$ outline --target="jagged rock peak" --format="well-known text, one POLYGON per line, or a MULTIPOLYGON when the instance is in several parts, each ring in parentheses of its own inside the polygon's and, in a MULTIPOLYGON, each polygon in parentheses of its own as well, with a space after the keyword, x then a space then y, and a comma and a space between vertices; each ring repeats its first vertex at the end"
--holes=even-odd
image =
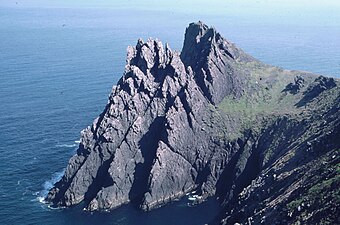
POLYGON ((200 57, 202 60, 202 55, 208 55, 212 50, 217 49, 224 52, 230 58, 235 60, 250 61, 256 60, 254 58, 248 55, 238 48, 231 42, 224 38, 222 36, 215 28, 209 27, 201 21, 198 22, 189 24, 190 25, 186 28, 184 44, 181 55, 182 59, 185 64, 189 64, 196 60, 197 61, 200 57))
MULTIPOLYGON (((92 126, 82 131, 79 148, 76 155, 72 157, 62 179, 50 191, 46 200, 57 206, 70 206, 85 201, 89 210, 106 209, 111 209, 131 201, 147 210, 156 207, 183 195, 191 189, 198 187, 203 195, 213 195, 220 170, 210 174, 205 171, 210 170, 209 165, 219 165, 224 163, 224 157, 217 157, 216 154, 226 154, 224 148, 215 144, 212 138, 205 140, 206 135, 218 136, 222 128, 220 124, 213 127, 208 124, 216 117, 215 109, 210 109, 208 100, 214 103, 220 100, 239 84, 231 64, 227 67, 229 57, 213 47, 209 59, 203 55, 197 55, 201 64, 194 67, 194 71, 186 67, 182 61, 179 52, 172 52, 168 45, 163 46, 159 40, 150 39, 145 42, 139 38, 135 47, 128 47, 126 64, 124 74, 110 94, 108 103, 100 116, 94 121, 92 126), (208 145, 220 150, 215 153, 208 151, 203 154, 202 149, 209 149, 208 145), (205 79, 202 84, 200 78, 205 79), (159 175, 163 179, 156 179, 159 175), (216 62, 212 68, 212 62, 216 62)), ((202 30, 210 31, 206 26, 201 24, 202 30)), ((217 41, 222 39, 213 31, 217 41)), ((204 43, 205 34, 199 43, 204 43)), ((186 39, 191 39, 191 35, 186 35, 186 39)), ((193 52, 201 47, 196 46, 193 52)))
MULTIPOLYGON (((190 24, 186 31, 182 53, 171 51, 168 45, 164 47, 159 40, 150 39, 146 42, 140 39, 134 47, 128 47, 126 67, 122 77, 114 88, 102 113, 91 126, 82 131, 77 154, 71 158, 61 180, 55 184, 45 200, 55 206, 72 206, 84 201, 88 210, 113 209, 129 202, 144 210, 149 210, 184 196, 194 190, 203 199, 215 195, 221 199, 223 208, 217 219, 217 223, 234 224, 238 222, 260 224, 265 216, 267 224, 272 224, 287 219, 287 213, 305 213, 289 206, 302 192, 309 193, 305 186, 313 187, 324 178, 333 179, 336 168, 330 165, 339 162, 340 102, 338 80, 295 71, 289 71, 263 64, 248 55, 221 36, 216 30, 200 22, 190 24), (315 178, 316 170, 326 167, 327 176, 315 178), (294 183, 301 177, 303 183, 294 183)), ((323 202, 331 202, 332 193, 323 202)), ((332 210, 339 207, 336 201, 332 210)), ((332 187, 338 186, 338 178, 332 187)), ((315 207, 321 206, 315 201, 315 207)), ((327 214, 332 211, 325 208, 327 214)))
MULTIPOLYGON (((167 77, 176 78, 185 76, 185 68, 182 62, 181 63, 179 52, 173 52, 168 44, 163 45, 159 40, 150 38, 145 42, 141 39, 138 40, 136 46, 128 46, 127 51, 127 57, 125 69, 123 76, 118 82, 117 87, 124 90, 128 93, 132 95, 138 92, 146 92, 151 98, 167 77)), ((117 94, 115 86, 111 94, 113 96, 117 94)))
POLYGON ((149 38, 146 43, 141 39, 138 40, 135 47, 129 46, 127 50, 127 67, 132 66, 136 66, 140 68, 144 72, 153 68, 154 67, 160 67, 164 68, 166 64, 169 64, 172 58, 173 54, 168 44, 166 44, 164 49, 163 45, 159 40, 155 39, 156 40, 149 38))
POLYGON ((237 69, 236 63, 240 61, 245 62, 258 61, 238 48, 232 43, 221 36, 214 28, 210 28, 200 21, 196 23, 191 23, 186 30, 183 48, 181 54, 181 58, 185 66, 193 70, 196 82, 210 102, 215 105, 221 102, 224 97, 228 95, 238 98, 243 94, 243 87, 247 78, 242 71, 237 69))

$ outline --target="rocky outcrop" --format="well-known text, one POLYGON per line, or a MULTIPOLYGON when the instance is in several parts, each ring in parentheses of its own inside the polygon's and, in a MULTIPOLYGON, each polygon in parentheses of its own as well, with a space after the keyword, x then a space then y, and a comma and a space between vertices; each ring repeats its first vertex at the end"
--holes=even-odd
POLYGON ((339 222, 335 215, 339 213, 339 201, 335 199, 340 195, 337 187, 340 181, 338 168, 340 160, 339 153, 340 140, 339 142, 340 129, 339 110, 340 102, 338 98, 334 107, 328 107, 321 111, 313 111, 327 122, 322 122, 314 117, 306 118, 294 118, 290 116, 281 118, 274 124, 265 129, 253 146, 256 157, 249 157, 246 166, 250 165, 251 171, 244 169, 241 175, 233 180, 236 186, 222 189, 227 191, 222 204, 224 208, 214 223, 220 224, 302 224, 322 224, 328 221, 339 222), (240 179, 248 183, 239 187, 240 179), (252 174, 254 170, 258 172, 256 176, 252 174), (229 196, 236 191, 237 195, 229 196))
MULTIPOLYGON (((312 167, 318 157, 324 157, 327 162, 329 154, 335 154, 332 163, 340 158, 335 153, 340 147, 337 137, 339 133, 339 95, 338 80, 296 71, 289 71, 263 64, 245 53, 220 35, 215 29, 199 22, 190 24, 186 31, 182 53, 172 51, 168 45, 164 47, 160 41, 151 39, 147 41, 139 40, 135 47, 128 47, 127 61, 123 76, 113 88, 104 110, 91 126, 81 132, 80 144, 76 154, 70 160, 63 177, 49 192, 45 200, 54 206, 71 206, 84 201, 88 210, 113 209, 127 203, 131 203, 144 210, 149 210, 181 197, 193 190, 204 198, 215 196, 220 198, 223 210, 213 223, 231 224, 238 222, 247 223, 268 221, 272 223, 283 219, 294 222, 293 217, 287 219, 289 204, 308 190, 307 180, 302 174, 315 174, 317 170, 312 167)), ((315 178, 313 185, 317 185, 326 178, 340 177, 335 173, 315 178)), ((326 209, 323 214, 339 206, 338 200, 331 209, 326 209)))
POLYGON ((148 210, 180 197, 195 188, 199 188, 202 194, 208 196, 214 194, 215 187, 220 171, 220 167, 228 157, 229 151, 224 147, 225 143, 215 143, 223 130, 223 123, 214 125, 214 119, 220 117, 217 111, 209 102, 199 86, 197 85, 193 71, 182 63, 179 53, 173 51, 167 46, 163 47, 158 40, 149 40, 145 43, 140 39, 136 46, 128 48, 127 63, 124 74, 112 91, 104 111, 94 122, 92 126, 82 131, 81 141, 77 154, 71 158, 64 176, 49 193, 47 200, 58 206, 79 204, 83 200, 88 202, 88 210, 105 209, 111 209, 132 201, 143 209, 148 210))
POLYGON ((194 72, 196 81, 204 94, 212 104, 217 104, 221 102, 224 97, 231 94, 236 97, 239 97, 243 94, 244 86, 247 76, 244 76, 243 71, 239 71, 235 65, 235 62, 243 61, 244 62, 255 61, 255 59, 245 53, 230 42, 222 37, 214 28, 210 28, 201 22, 190 24, 186 30, 183 48, 181 54, 181 58, 185 66, 191 68, 194 72))
POLYGON ((297 104, 298 107, 304 106, 305 104, 309 102, 323 92, 323 91, 334 88, 336 85, 334 78, 330 78, 322 76, 317 77, 314 81, 308 88, 304 93, 304 96, 297 104))
POLYGON ((296 78, 295 76, 294 83, 289 83, 283 91, 288 92, 291 94, 296 94, 302 89, 304 85, 304 81, 303 77, 299 76, 297 76, 296 78))

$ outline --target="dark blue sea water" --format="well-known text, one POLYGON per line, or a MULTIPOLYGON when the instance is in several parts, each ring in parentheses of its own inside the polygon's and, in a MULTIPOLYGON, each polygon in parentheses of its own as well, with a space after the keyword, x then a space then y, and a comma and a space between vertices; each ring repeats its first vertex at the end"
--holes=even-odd
POLYGON ((170 44, 171 48, 181 50, 185 28, 190 22, 201 20, 216 27, 225 36, 249 53, 267 63, 290 69, 306 70, 330 76, 340 76, 340 26, 328 26, 285 23, 281 21, 279 25, 272 21, 263 21, 251 18, 240 18, 234 15, 211 15, 167 12, 90 9, 8 8, 0 8, 0 172, 0 224, 108 224, 131 225, 139 224, 152 225, 187 225, 208 223, 218 212, 218 203, 213 199, 197 207, 187 207, 185 200, 169 204, 162 208, 144 214, 128 205, 108 213, 91 213, 82 211, 82 206, 66 209, 50 209, 39 201, 55 181, 59 178, 69 159, 75 152, 81 130, 91 124, 94 118, 103 110, 112 86, 123 73, 127 45, 134 45, 138 38, 154 37, 170 44))

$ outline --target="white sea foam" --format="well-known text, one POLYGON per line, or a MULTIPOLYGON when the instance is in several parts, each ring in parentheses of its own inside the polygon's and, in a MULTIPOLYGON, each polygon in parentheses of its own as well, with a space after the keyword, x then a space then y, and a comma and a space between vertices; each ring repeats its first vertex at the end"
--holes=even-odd
POLYGON ((66 148, 70 148, 78 146, 75 144, 58 144, 54 146, 57 146, 55 147, 66 148))
POLYGON ((66 208, 65 206, 60 207, 62 206, 56 207, 48 205, 48 207, 47 205, 48 209, 53 210, 58 210, 66 208))
POLYGON ((78 140, 74 141, 74 142, 79 144, 80 142, 80 140, 78 140))
POLYGON ((45 197, 39 196, 38 195, 37 200, 41 203, 47 203, 45 201, 45 197))
POLYGON ((36 192, 37 196, 37 200, 42 203, 46 203, 45 202, 44 200, 48 193, 48 192, 53 186, 56 182, 60 180, 64 173, 64 171, 60 171, 62 172, 57 172, 52 175, 51 179, 44 182, 42 186, 43 188, 44 189, 37 193, 36 192))

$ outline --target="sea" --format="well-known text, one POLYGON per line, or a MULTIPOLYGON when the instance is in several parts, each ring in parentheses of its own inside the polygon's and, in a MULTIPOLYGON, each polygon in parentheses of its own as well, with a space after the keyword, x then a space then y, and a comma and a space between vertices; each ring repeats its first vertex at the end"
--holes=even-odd
POLYGON ((173 50, 181 50, 185 29, 189 23, 201 20, 210 26, 214 26, 222 35, 255 57, 266 63, 294 70, 303 70, 334 77, 340 77, 340 25, 335 23, 325 24, 314 24, 282 19, 278 21, 266 20, 256 15, 249 18, 235 14, 210 14, 152 10, 83 8, 28 8, 0 7, 0 224, 101 224, 124 225, 201 225, 208 223, 217 215, 219 208, 217 200, 213 198, 198 206, 189 207, 185 198, 149 212, 142 212, 130 205, 126 205, 110 212, 85 212, 82 205, 69 208, 51 209, 42 200, 54 183, 61 177, 69 159, 76 152, 81 130, 92 124, 92 122, 103 110, 112 87, 122 75, 124 70, 127 46, 136 44, 138 39, 159 38, 164 44, 168 43, 173 50))

